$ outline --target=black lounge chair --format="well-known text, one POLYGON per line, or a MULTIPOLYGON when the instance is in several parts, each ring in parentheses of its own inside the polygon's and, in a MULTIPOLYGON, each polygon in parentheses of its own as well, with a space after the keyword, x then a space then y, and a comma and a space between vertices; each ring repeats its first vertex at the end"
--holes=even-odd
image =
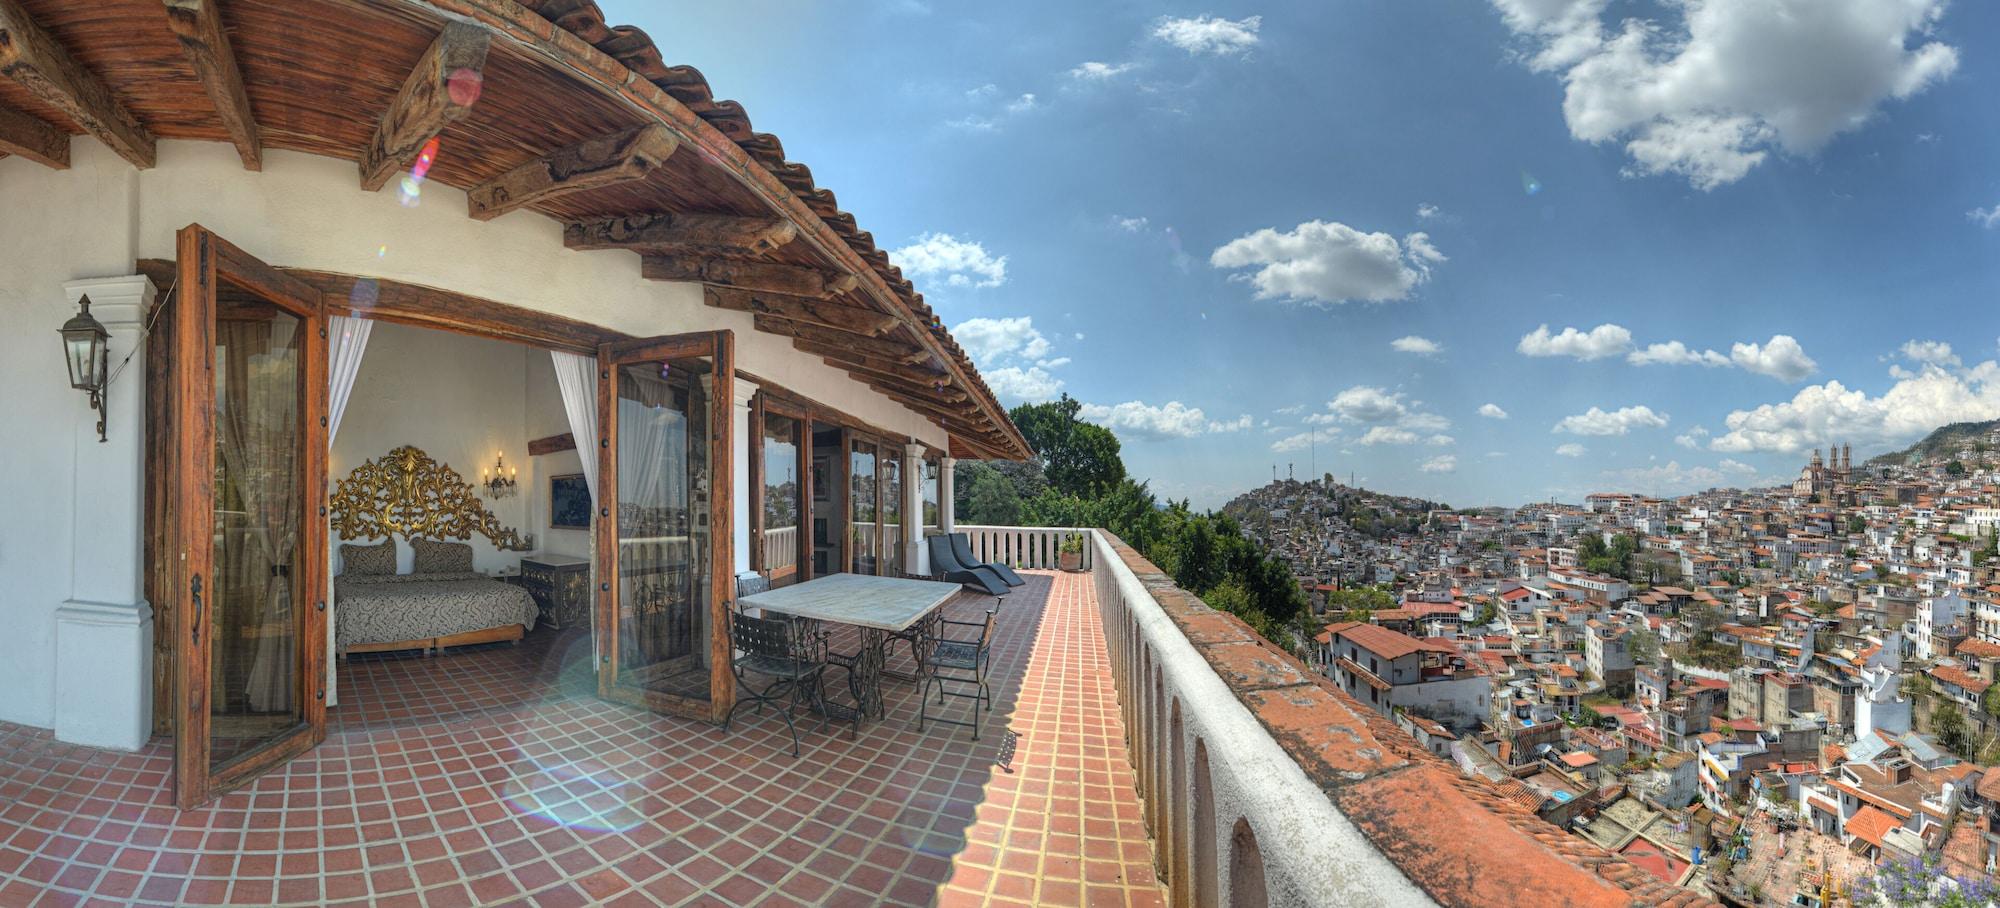
POLYGON ((958 560, 948 540, 942 535, 931 535, 927 541, 933 575, 950 582, 959 582, 970 590, 1004 598, 1011 590, 998 573, 985 568, 968 566, 958 560))
POLYGON ((1009 586, 1016 587, 1025 585, 1025 580, 1008 566, 996 563, 979 561, 972 553, 967 533, 948 533, 953 551, 960 563, 969 567, 989 569, 996 574, 1009 586))

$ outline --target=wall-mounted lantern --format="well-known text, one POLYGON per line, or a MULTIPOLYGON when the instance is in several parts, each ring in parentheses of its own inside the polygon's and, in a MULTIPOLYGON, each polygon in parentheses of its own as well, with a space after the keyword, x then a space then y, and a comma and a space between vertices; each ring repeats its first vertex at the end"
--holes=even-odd
POLYGON ((60 329, 72 387, 89 393, 91 407, 99 413, 97 425, 101 443, 107 440, 106 434, 109 334, 102 324, 90 314, 90 300, 86 294, 79 301, 80 311, 60 329))

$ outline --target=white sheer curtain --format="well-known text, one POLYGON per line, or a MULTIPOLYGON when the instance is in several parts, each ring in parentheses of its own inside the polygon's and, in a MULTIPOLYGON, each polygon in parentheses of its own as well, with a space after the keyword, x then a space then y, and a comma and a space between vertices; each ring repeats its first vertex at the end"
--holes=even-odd
POLYGON ((331 448, 358 374, 359 368, 374 322, 363 318, 335 315, 328 318, 328 371, 330 396, 328 414, 328 444, 331 448))
POLYGON ((551 351, 552 361, 574 441, 580 457, 582 471, 593 501, 597 501, 598 467, 597 364, 593 358, 562 351, 551 351))

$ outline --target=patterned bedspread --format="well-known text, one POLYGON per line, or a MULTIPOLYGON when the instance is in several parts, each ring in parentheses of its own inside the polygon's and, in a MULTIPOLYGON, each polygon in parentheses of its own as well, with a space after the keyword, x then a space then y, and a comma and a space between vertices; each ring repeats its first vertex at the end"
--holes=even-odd
POLYGON ((519 624, 532 631, 539 611, 527 591, 517 586, 493 580, 475 572, 386 575, 342 575, 336 579, 336 641, 338 646, 424 639, 519 624))

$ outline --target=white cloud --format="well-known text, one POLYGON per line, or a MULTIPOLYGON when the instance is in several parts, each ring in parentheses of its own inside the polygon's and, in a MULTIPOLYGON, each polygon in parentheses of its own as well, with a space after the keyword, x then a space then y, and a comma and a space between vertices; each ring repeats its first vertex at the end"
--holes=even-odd
MULTIPOLYGON (((1730 485, 1731 479, 1725 470, 1704 466, 1685 466, 1670 460, 1667 464, 1621 470, 1612 475, 1618 476, 1626 489, 1644 494, 1679 494, 1730 485)), ((1731 461, 1723 461, 1740 468, 1744 466, 1731 461)), ((1742 470, 1728 471, 1742 474, 1742 470)), ((1747 472, 1754 475, 1754 468, 1747 472)))
POLYGON ((1796 340, 1788 335, 1778 334, 1762 345, 1754 343, 1737 343, 1731 346, 1731 361, 1745 370, 1790 382, 1799 381, 1812 374, 1817 368, 1816 362, 1806 355, 1796 340))
POLYGON ((1575 443, 1565 443, 1555 448, 1554 451, 1558 455, 1572 458, 1581 457, 1587 452, 1587 448, 1581 444, 1575 443))
POLYGON ((1118 228, 1127 232, 1137 233, 1145 230, 1149 223, 1149 219, 1143 216, 1128 217, 1113 215, 1111 219, 1112 224, 1118 228))
POLYGON ((1428 280, 1432 266, 1447 260, 1421 232, 1408 234, 1400 241, 1386 232, 1364 233, 1341 223, 1313 220, 1282 233, 1273 228, 1265 228, 1229 242, 1211 253, 1211 266, 1231 270, 1255 267, 1255 272, 1246 277, 1256 288, 1256 298, 1327 303, 1340 303, 1355 300, 1378 302, 1406 299, 1416 286, 1428 280))
POLYGON ((1390 426, 1377 426, 1370 428, 1358 441, 1363 445, 1391 444, 1402 445, 1415 444, 1419 440, 1417 434, 1407 429, 1390 426))
POLYGON ((1450 428, 1451 424, 1450 420, 1438 414, 1412 410, 1409 414, 1402 418, 1399 423, 1402 427, 1422 431, 1436 432, 1450 428))
POLYGON ((1302 433, 1296 433, 1273 443, 1269 448, 1276 453, 1287 453, 1295 451, 1306 450, 1316 444, 1330 444, 1340 436, 1338 430, 1327 428, 1321 428, 1302 433))
POLYGON ((1038 105, 1037 96, 1033 93, 1024 93, 1012 101, 1008 102, 1003 109, 1007 114, 1020 114, 1035 109, 1038 105))
POLYGON ((1983 227, 1989 229, 2000 227, 2000 204, 1987 208, 1976 208, 1967 212, 1968 218, 1983 227))
POLYGON ((1628 363, 1641 366, 1650 365, 1701 365, 1707 367, 1729 366, 1731 362, 1728 357, 1714 350, 1693 351, 1679 340, 1662 343, 1654 343, 1641 350, 1635 350, 1627 354, 1628 363))
POLYGON ((1391 342, 1391 348, 1399 352, 1426 356, 1435 354, 1441 351, 1441 346, 1434 341, 1420 336, 1411 335, 1399 338, 1391 342))
POLYGON ((1033 325, 1031 316, 1006 318, 975 318, 967 320, 952 329, 952 335, 973 359, 982 366, 1010 358, 1037 361, 1047 358, 1052 349, 1051 343, 1033 325))
POLYGON ((1837 134, 1860 128, 1884 101, 1907 98, 1950 76, 1958 62, 1956 48, 1926 39, 1946 8, 1946 0, 1681 0, 1652 7, 1680 19, 1676 23, 1644 18, 1620 3, 1615 26, 1604 21, 1610 0, 1491 0, 1508 26, 1527 46, 1526 62, 1533 70, 1558 74, 1565 84, 1564 117, 1573 138, 1592 143, 1622 142, 1630 159, 1628 174, 1676 174, 1705 191, 1741 179, 1773 150, 1811 155, 1837 134))
POLYGON ((1008 366, 984 371, 983 376, 993 392, 1004 401, 1036 403, 1056 399, 1065 383, 1040 367, 1027 367, 1008 366))
POLYGON ((1932 364, 1904 377, 1878 397, 1833 381, 1800 389, 1791 400, 1731 412, 1725 420, 1728 431, 1710 441, 1710 449, 1727 452, 1790 452, 1838 441, 1860 446, 1905 444, 1944 424, 2000 418, 2000 365, 1989 360, 1969 369, 1953 371, 1932 364))
POLYGON ((979 242, 962 240, 945 233, 925 233, 912 244, 890 251, 890 258, 909 278, 940 276, 947 285, 957 287, 991 288, 1005 284, 1008 256, 993 256, 979 242))
POLYGON ((1130 62, 1111 64, 1095 61, 1087 61, 1069 70, 1068 75, 1073 78, 1084 81, 1107 81, 1134 69, 1137 64, 1130 62))
POLYGON ((1006 119, 1033 111, 1039 108, 1038 96, 1033 93, 1024 93, 996 106, 995 101, 999 95, 998 87, 989 83, 965 92, 966 100, 979 109, 956 119, 948 120, 946 124, 951 127, 972 132, 994 132, 1000 129, 1006 119))
POLYGON ((1308 405, 1304 404, 1298 404, 1277 409, 1273 412, 1286 415, 1296 415, 1305 411, 1308 405))
POLYGON ((1442 213, 1439 207, 1435 205, 1427 203, 1422 203, 1417 206, 1416 213, 1418 218, 1426 220, 1432 219, 1440 217, 1442 213))
POLYGON ((1434 457, 1424 462, 1419 468, 1422 473, 1451 473, 1455 471, 1457 460, 1455 456, 1447 454, 1434 457))
POLYGON ((1566 417, 1553 427, 1552 432, 1591 436, 1623 436, 1635 428, 1664 428, 1668 423, 1668 417, 1642 405, 1624 407, 1608 412, 1594 406, 1584 413, 1566 417))
POLYGON ((1407 415, 1409 411, 1403 400, 1403 395, 1372 386, 1356 385, 1340 392, 1328 404, 1329 409, 1343 419, 1362 422, 1379 423, 1399 419, 1407 415))
POLYGON ((1261 16, 1252 15, 1240 20, 1231 20, 1203 15, 1190 18, 1163 18, 1156 23, 1151 35, 1191 54, 1231 55, 1245 52, 1258 44, 1261 16))
POLYGON ((1434 446, 1443 447, 1455 444, 1455 437, 1445 434, 1434 434, 1425 439, 1425 443, 1434 446))
POLYGON ((1731 473, 1750 474, 1756 473, 1756 468, 1752 466, 1733 459, 1725 458, 1718 462, 1718 468, 1725 472, 1731 473))
POLYGON ((1606 323, 1582 333, 1573 327, 1565 327, 1560 333, 1551 335, 1546 324, 1523 336, 1517 345, 1518 352, 1533 357, 1567 356, 1587 361, 1600 359, 1625 352, 1632 347, 1631 332, 1623 326, 1606 323))
POLYGON ((1119 432, 1159 439, 1196 437, 1205 434, 1244 431, 1251 427, 1251 417, 1246 414, 1234 420, 1220 421, 1210 420, 1201 408, 1186 406, 1177 400, 1156 407, 1136 400, 1110 406, 1084 403, 1079 412, 1083 418, 1097 422, 1119 432))
POLYGON ((1710 433, 1704 426, 1694 425, 1676 437, 1674 442, 1679 446, 1690 449, 1699 449, 1709 437, 1710 433))
POLYGON ((1901 355, 1914 362, 1949 367, 1961 366, 1961 359, 1954 353, 1951 344, 1940 341, 1918 341, 1913 339, 1903 344, 1900 349, 1901 355))
POLYGON ((1477 411, 1478 415, 1486 418, 1502 420, 1508 419, 1509 415, 1504 409, 1493 403, 1486 403, 1479 407, 1477 411))

